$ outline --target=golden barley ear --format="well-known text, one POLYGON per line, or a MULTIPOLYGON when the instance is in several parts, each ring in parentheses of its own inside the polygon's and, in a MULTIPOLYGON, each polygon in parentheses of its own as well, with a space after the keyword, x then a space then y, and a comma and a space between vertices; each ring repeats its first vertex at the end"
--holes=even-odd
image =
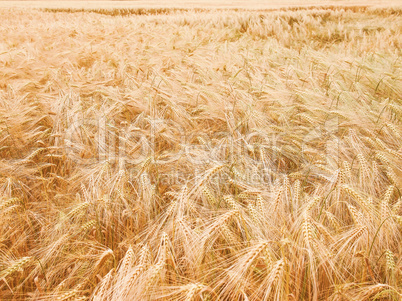
POLYGON ((99 271, 103 266, 109 258, 113 257, 114 255, 113 251, 111 249, 107 249, 101 254, 99 258, 95 264, 95 270, 99 271))
POLYGON ((204 288, 204 285, 203 285, 199 283, 195 283, 190 286, 185 296, 185 301, 190 301, 194 300, 194 298, 198 292, 204 288))
POLYGON ((134 252, 131 246, 129 246, 129 247, 125 254, 117 271, 117 273, 118 275, 123 277, 126 275, 133 265, 134 261, 134 252))
POLYGON ((29 257, 24 257, 20 259, 15 261, 11 266, 0 272, 0 277, 6 279, 4 278, 10 277, 15 273, 18 271, 22 270, 31 260, 33 258, 29 257))
POLYGON ((311 219, 308 215, 306 216, 305 217, 302 226, 302 232, 305 244, 308 248, 312 247, 313 242, 315 237, 312 223, 311 219))
POLYGON ((392 196, 395 188, 393 185, 390 185, 385 193, 385 194, 381 202, 380 203, 380 207, 381 219, 384 221, 388 216, 390 212, 390 207, 389 207, 391 199, 392 196))
POLYGON ((231 195, 225 195, 223 198, 224 200, 228 205, 231 209, 236 210, 240 210, 241 208, 240 204, 239 203, 235 201, 234 197, 231 195))
POLYGON ((210 205, 216 205, 217 203, 217 202, 214 196, 210 190, 206 187, 204 187, 203 192, 203 193, 208 201, 210 205))
POLYGON ((113 268, 104 276, 100 284, 97 288, 93 297, 93 300, 98 301, 108 300, 110 294, 109 289, 113 287, 113 282, 115 275, 115 269, 113 268))

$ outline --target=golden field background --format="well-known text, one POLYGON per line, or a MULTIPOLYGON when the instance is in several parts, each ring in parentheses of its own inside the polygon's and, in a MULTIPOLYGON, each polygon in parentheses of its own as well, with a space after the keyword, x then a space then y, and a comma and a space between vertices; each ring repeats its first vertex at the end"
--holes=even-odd
POLYGON ((89 7, 85 10, 72 6, 55 9, 50 4, 38 9, 21 9, 2 2, 0 33, 0 300, 401 300, 402 156, 402 68, 401 51, 402 9, 394 7, 338 6, 264 10, 190 8, 89 7))

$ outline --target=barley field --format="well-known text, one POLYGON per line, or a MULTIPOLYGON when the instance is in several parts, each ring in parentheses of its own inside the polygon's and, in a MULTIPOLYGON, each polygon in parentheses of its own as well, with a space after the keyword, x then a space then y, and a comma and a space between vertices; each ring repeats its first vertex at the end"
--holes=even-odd
POLYGON ((29 9, 7 4, 0 11, 0 300, 113 301, 150 300, 251 300, 402 300, 402 8, 357 5, 295 6, 286 8, 136 7, 38 7, 29 9))

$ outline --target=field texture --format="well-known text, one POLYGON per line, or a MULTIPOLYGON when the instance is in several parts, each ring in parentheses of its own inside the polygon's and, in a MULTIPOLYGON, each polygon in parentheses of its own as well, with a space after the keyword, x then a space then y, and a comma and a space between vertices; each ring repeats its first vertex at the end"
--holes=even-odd
POLYGON ((293 8, 288 10, 126 9, 49 9, 43 10, 1 9, 0 17, 0 300, 111 300, 206 300, 401 300, 402 294, 402 9, 356 7, 293 8))

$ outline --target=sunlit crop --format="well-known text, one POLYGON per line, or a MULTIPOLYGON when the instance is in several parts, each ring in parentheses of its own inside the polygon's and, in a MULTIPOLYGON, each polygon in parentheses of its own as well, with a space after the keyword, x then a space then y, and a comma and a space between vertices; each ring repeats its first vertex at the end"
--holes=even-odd
POLYGON ((40 10, 2 9, 0 15, 0 300, 187 300, 400 300, 402 296, 402 51, 402 10, 396 8, 333 7, 270 10, 150 9, 50 9, 40 10))

